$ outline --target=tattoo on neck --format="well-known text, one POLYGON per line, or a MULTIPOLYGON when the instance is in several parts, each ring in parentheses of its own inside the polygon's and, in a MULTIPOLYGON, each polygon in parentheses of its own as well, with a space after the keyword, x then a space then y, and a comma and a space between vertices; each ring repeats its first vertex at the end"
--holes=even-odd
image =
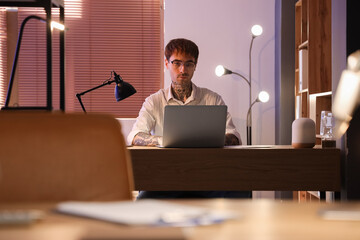
POLYGON ((192 91, 192 87, 191 83, 185 85, 177 84, 173 82, 172 84, 172 88, 171 89, 173 94, 175 98, 176 99, 181 100, 179 101, 185 102, 188 97, 190 97, 192 91))

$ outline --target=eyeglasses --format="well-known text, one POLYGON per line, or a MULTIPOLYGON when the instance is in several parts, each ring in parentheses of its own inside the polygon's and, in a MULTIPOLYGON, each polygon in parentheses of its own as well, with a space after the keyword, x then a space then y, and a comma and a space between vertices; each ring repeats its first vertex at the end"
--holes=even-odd
POLYGON ((194 69, 196 65, 193 61, 188 61, 184 63, 184 62, 177 60, 172 60, 174 61, 170 61, 173 66, 177 69, 181 67, 181 66, 185 66, 183 67, 189 69, 194 69))

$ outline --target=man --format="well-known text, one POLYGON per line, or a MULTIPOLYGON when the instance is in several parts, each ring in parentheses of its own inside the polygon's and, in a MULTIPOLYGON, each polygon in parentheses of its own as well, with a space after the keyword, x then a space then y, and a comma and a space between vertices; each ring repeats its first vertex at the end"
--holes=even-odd
MULTIPOLYGON (((128 141, 134 145, 151 146, 161 145, 162 141, 163 123, 164 109, 165 105, 225 105, 220 95, 208 89, 198 87, 191 81, 196 68, 199 52, 197 45, 189 40, 180 38, 171 40, 167 45, 165 49, 165 65, 170 74, 171 80, 171 86, 166 89, 162 89, 148 97, 145 101, 140 111, 132 130, 128 136, 128 141)), ((191 197, 195 198, 210 197, 248 197, 252 194, 248 192, 227 192, 211 191, 195 192, 188 191, 184 192, 178 191, 169 191, 163 192, 157 191, 145 192, 141 191, 138 198, 187 198, 191 197)), ((225 145, 241 145, 241 138, 233 123, 232 119, 229 113, 227 115, 226 128, 225 145)))

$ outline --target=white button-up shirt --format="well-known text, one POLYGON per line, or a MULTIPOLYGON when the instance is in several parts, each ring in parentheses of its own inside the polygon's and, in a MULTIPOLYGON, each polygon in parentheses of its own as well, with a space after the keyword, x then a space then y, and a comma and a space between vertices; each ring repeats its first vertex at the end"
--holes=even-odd
MULTIPOLYGON (((130 144, 137 133, 141 132, 151 134, 155 136, 163 136, 164 109, 166 105, 225 105, 225 103, 220 95, 208 89, 198 87, 192 82, 192 92, 190 96, 185 103, 179 100, 175 99, 173 95, 170 87, 166 89, 162 89, 146 98, 140 110, 139 114, 127 139, 130 144)), ((227 115, 226 128, 226 134, 233 134, 238 138, 240 143, 241 143, 240 133, 237 131, 233 122, 231 116, 228 111, 227 115)))

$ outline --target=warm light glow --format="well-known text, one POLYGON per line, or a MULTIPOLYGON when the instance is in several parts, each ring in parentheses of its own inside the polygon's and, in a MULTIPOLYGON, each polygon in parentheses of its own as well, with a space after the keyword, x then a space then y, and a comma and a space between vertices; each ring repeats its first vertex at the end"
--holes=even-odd
POLYGON ((8 12, 18 12, 18 7, 5 7, 4 10, 8 12))
POLYGON ((340 137, 345 133, 349 126, 349 123, 345 122, 336 122, 335 128, 334 133, 335 131, 335 137, 338 138, 340 137))
POLYGON ((254 37, 255 35, 256 37, 261 35, 263 31, 263 28, 259 25, 254 25, 251 29, 251 31, 254 37))
POLYGON ((269 101, 269 94, 265 91, 261 91, 258 96, 258 99, 262 102, 264 103, 269 101))
POLYGON ((348 69, 354 71, 359 71, 360 69, 360 50, 357 51, 353 53, 349 56, 347 61, 348 65, 348 69))
POLYGON ((223 75, 224 75, 225 71, 225 69, 222 65, 218 65, 215 69, 215 74, 219 77, 223 75))
POLYGON ((351 118, 352 112, 354 110, 355 106, 358 101, 360 86, 360 74, 348 70, 344 70, 342 74, 335 97, 333 107, 333 113, 335 114, 336 118, 344 120, 351 118))
POLYGON ((346 130, 347 123, 351 120, 353 112, 355 108, 359 101, 360 95, 360 72, 355 73, 354 71, 344 70, 341 76, 337 90, 335 96, 334 103, 332 107, 332 111, 336 119, 340 121, 337 127, 338 132, 335 133, 337 137, 341 136, 346 130))
POLYGON ((326 92, 319 93, 311 94, 309 95, 315 97, 327 96, 331 96, 332 94, 332 92, 330 91, 326 92))
POLYGON ((51 29, 53 30, 55 28, 62 31, 66 28, 65 27, 64 25, 54 21, 52 21, 51 24, 51 29))

